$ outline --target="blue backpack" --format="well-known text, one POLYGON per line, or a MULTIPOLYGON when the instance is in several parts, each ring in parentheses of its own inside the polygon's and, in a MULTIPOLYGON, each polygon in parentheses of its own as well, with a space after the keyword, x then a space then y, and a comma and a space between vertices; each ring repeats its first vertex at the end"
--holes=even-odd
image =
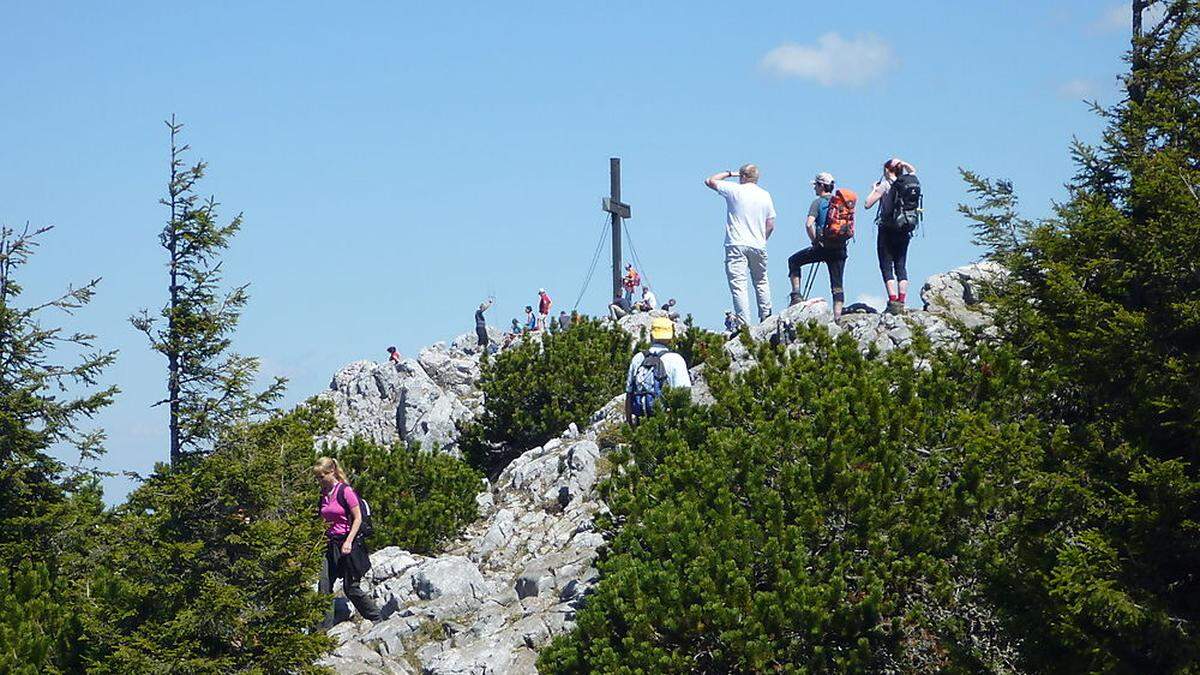
POLYGON ((661 395, 667 376, 660 354, 646 351, 642 361, 634 373, 632 391, 628 394, 631 398, 631 409, 634 416, 639 417, 644 417, 651 414, 655 402, 661 395))

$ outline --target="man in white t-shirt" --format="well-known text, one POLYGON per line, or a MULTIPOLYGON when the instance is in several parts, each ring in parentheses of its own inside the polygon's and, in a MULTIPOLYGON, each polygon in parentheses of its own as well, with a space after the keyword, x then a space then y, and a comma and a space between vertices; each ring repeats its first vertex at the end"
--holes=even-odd
POLYGON ((725 248, 725 267, 735 312, 741 322, 749 325, 747 273, 753 282, 757 301, 759 321, 771 315, 771 301, 767 270, 767 241, 774 229, 776 213, 770 193, 758 186, 759 170, 754 164, 745 164, 737 172, 727 171, 714 174, 705 180, 705 184, 725 198, 727 205, 725 248), (735 176, 739 177, 739 183, 733 183, 726 180, 735 176))

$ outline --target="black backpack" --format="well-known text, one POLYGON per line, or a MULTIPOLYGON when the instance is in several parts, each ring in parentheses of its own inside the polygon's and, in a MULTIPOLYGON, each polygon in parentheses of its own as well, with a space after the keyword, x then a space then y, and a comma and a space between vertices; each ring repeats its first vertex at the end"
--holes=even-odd
MULTIPOLYGON (((358 495, 360 512, 362 521, 359 528, 358 537, 365 538, 369 537, 374 533, 371 508, 365 499, 360 495, 358 495)), ((335 487, 336 493, 336 498, 346 514, 350 514, 351 510, 344 495, 344 491, 347 486, 343 483, 335 487)), ((321 497, 318 497, 318 516, 320 512, 321 502, 321 497)))
POLYGON ((923 197, 919 180, 915 174, 908 173, 897 177, 891 185, 887 199, 890 204, 890 212, 885 213, 881 211, 881 225, 888 230, 909 234, 913 232, 921 221, 923 210, 923 197))

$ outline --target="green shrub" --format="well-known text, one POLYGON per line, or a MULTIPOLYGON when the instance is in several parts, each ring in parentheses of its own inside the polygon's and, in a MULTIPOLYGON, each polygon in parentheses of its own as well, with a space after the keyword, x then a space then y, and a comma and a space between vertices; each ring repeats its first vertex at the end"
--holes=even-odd
POLYGON ((96 534, 91 563, 90 594, 80 599, 87 616, 85 646, 89 673, 178 672, 194 673, 263 672, 295 672, 307 668, 333 644, 325 635, 310 630, 320 623, 330 600, 315 593, 314 585, 325 543, 315 511, 317 488, 312 477, 313 437, 328 430, 333 422, 327 407, 306 405, 266 421, 232 428, 210 454, 172 468, 161 464, 116 513, 112 524, 96 534))
POLYGON ((416 444, 410 447, 399 445, 387 449, 355 437, 351 443, 337 450, 334 454, 347 472, 350 482, 372 506, 375 532, 369 543, 374 548, 392 545, 423 554, 433 553, 438 545, 458 534, 464 526, 476 519, 478 508, 474 498, 482 489, 481 475, 462 460, 448 455, 425 452, 416 444))
POLYGON ((36 566, 26 561, 13 571, 0 567, 0 673, 10 673, 16 675, 40 675, 44 673, 76 672, 82 667, 78 660, 78 642, 82 629, 77 616, 65 602, 61 585, 53 582, 45 565, 36 566))
POLYGON ((586 320, 565 331, 528 338, 518 346, 482 360, 480 387, 485 396, 484 411, 478 419, 460 426, 460 446, 473 465, 487 471, 496 471, 519 453, 542 444, 561 433, 572 423, 583 426, 591 414, 623 390, 624 378, 632 352, 630 337, 621 329, 592 320, 586 320))
POLYGON ((1010 390, 1019 373, 1000 358, 985 370, 967 359, 952 358, 921 371, 900 353, 883 360, 863 357, 848 337, 834 342, 823 329, 801 328, 805 348, 794 354, 762 345, 756 350, 760 365, 734 378, 713 371, 708 380, 717 402, 710 408, 674 405, 629 432, 630 448, 611 455, 621 468, 601 487, 613 514, 603 526, 612 543, 599 563, 601 580, 578 616, 578 631, 556 640, 540 657, 541 672, 639 672, 878 671, 999 670, 1010 660, 1012 650, 1001 633, 988 634, 968 618, 992 616, 972 569, 986 513, 995 502, 992 486, 1037 448, 1028 440, 1038 430, 1012 422, 1014 410, 995 390, 1010 390))

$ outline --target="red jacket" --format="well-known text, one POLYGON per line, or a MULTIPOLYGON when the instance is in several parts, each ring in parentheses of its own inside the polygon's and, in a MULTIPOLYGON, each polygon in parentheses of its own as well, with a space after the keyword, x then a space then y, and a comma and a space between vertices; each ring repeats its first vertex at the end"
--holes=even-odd
POLYGON ((539 314, 548 314, 552 304, 552 299, 545 293, 540 294, 539 309, 539 314))

